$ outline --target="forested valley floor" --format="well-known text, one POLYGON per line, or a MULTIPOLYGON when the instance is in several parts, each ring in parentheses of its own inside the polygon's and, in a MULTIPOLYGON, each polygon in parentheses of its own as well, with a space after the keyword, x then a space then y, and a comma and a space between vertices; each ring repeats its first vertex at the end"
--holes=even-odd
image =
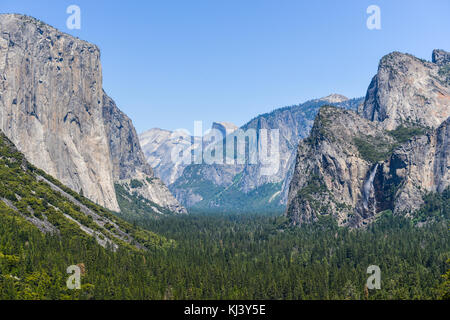
POLYGON ((436 299, 448 297, 448 284, 442 276, 450 266, 446 262, 450 257, 450 239, 448 219, 440 219, 419 227, 410 220, 386 213, 364 231, 337 227, 330 219, 325 218, 314 224, 300 227, 291 227, 284 217, 246 215, 235 216, 198 214, 184 217, 134 220, 134 224, 176 241, 173 247, 156 247, 145 252, 122 249, 115 252, 100 247, 95 241, 63 234, 59 236, 45 235, 19 217, 10 214, 5 207, 0 207, 0 299, 436 299), (67 266, 83 262, 86 269, 81 290, 66 289, 67 266), (366 268, 375 264, 381 268, 381 290, 366 290, 365 286, 368 276, 366 268))

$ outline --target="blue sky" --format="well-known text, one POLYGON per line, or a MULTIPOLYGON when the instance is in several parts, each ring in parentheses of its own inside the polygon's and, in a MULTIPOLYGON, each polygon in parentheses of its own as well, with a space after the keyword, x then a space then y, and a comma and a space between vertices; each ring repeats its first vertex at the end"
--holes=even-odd
POLYGON ((202 120, 206 128, 213 121, 228 121, 240 125, 257 115, 277 108, 338 92, 351 98, 364 95, 381 57, 392 51, 407 52, 430 61, 432 48, 450 49, 450 0, 411 1, 399 0, 376 1, 354 0, 331 1, 271 0, 161 0, 157 1, 49 0, 1 0, 0 12, 21 13, 33 16, 61 30, 98 45, 102 52, 103 80, 105 89, 123 111, 130 116, 139 132, 155 127, 170 129, 185 128, 193 132, 193 120, 202 120), (67 17, 66 8, 73 3, 81 8, 81 30, 69 30, 66 26, 67 17), (381 30, 367 30, 367 7, 374 4, 381 8, 381 30))

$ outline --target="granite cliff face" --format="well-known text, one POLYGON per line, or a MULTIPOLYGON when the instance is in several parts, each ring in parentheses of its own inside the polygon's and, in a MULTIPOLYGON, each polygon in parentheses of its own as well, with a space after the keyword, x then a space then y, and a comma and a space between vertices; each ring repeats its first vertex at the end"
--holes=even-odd
POLYGON ((360 227, 373 221, 379 213, 389 210, 397 214, 411 216, 423 205, 425 196, 431 192, 444 192, 449 186, 449 115, 450 111, 449 88, 445 81, 446 53, 434 50, 432 63, 422 61, 409 55, 395 53, 388 55, 382 59, 378 73, 369 87, 364 106, 359 109, 359 115, 353 112, 326 106, 320 110, 310 136, 299 143, 294 175, 290 184, 287 215, 295 225, 315 220, 321 215, 332 215, 340 225, 360 227))
POLYGON ((294 223, 310 222, 320 215, 332 215, 342 225, 359 223, 373 216, 373 209, 372 192, 370 183, 372 170, 376 170, 376 165, 372 159, 364 154, 360 146, 366 144, 370 145, 375 144, 380 155, 389 152, 390 148, 395 144, 395 140, 385 132, 379 124, 371 122, 359 116, 355 112, 331 107, 323 107, 316 118, 314 126, 309 137, 299 142, 295 170, 290 185, 287 212, 294 223))
POLYGON ((176 213, 187 213, 186 209, 182 206, 179 203, 170 192, 166 185, 156 178, 151 167, 147 162, 142 151, 137 133, 131 121, 123 112, 118 109, 113 100, 105 94, 103 96, 103 117, 106 130, 106 134, 109 140, 109 147, 113 170, 113 178, 115 182, 124 186, 161 207, 166 208, 176 213), (140 181, 138 188, 130 188, 134 180, 140 181))
POLYGON ((430 192, 435 192, 442 193, 450 184, 450 150, 449 146, 450 136, 450 117, 436 129, 431 130, 425 134, 414 137, 407 142, 396 149, 389 158, 380 164, 374 179, 375 200, 378 205, 376 211, 381 211, 389 209, 395 212, 409 215, 422 206, 424 202, 423 197, 430 192))
POLYGON ((297 157, 296 166, 290 186, 287 213, 293 223, 298 224, 314 221, 321 215, 332 215, 339 224, 360 227, 373 221, 378 213, 388 210, 400 214, 410 216, 423 205, 425 196, 430 192, 443 192, 450 184, 449 171, 450 167, 449 156, 450 117, 438 129, 425 130, 416 128, 409 131, 411 137, 405 142, 399 133, 409 130, 404 127, 394 131, 386 131, 381 124, 369 121, 350 111, 324 106, 320 111, 310 137, 300 142, 297 157))
MULTIPOLYGON (((102 73, 99 50, 96 46, 63 33, 31 17, 13 14, 1 14, 0 22, 0 128, 25 155, 30 162, 47 172, 75 191, 81 192, 90 199, 114 211, 120 211, 115 192, 114 184, 129 179, 138 179, 153 178, 152 170, 146 163, 135 131, 130 120, 118 109, 102 89, 102 73)), ((151 200, 157 203, 159 199, 165 199, 161 203, 166 207, 182 208, 162 184, 150 186, 153 196, 151 200)))
MULTIPOLYGON (((273 157, 274 163, 268 164, 275 169, 267 175, 267 164, 255 163, 239 163, 233 160, 231 165, 225 162, 210 164, 202 163, 186 165, 172 162, 170 158, 171 151, 179 145, 190 146, 192 137, 188 135, 180 136, 168 131, 153 129, 139 136, 147 158, 157 174, 168 184, 171 191, 183 205, 196 209, 220 211, 240 211, 244 212, 265 210, 278 211, 284 210, 287 200, 287 194, 289 183, 294 167, 297 144, 300 139, 306 137, 312 126, 315 116, 321 105, 332 104, 355 110, 362 103, 362 99, 349 99, 341 95, 334 94, 321 99, 312 100, 300 105, 278 109, 272 112, 258 116, 237 130, 232 126, 217 122, 212 128, 222 127, 219 131, 227 132, 226 141, 232 141, 243 132, 254 130, 259 134, 263 130, 279 129, 279 157, 273 157)), ((226 155, 234 154, 233 147, 223 145, 226 155)), ((190 150, 196 150, 201 142, 196 139, 194 144, 190 150)), ((203 143, 204 154, 208 154, 208 150, 203 143)), ((269 138, 269 149, 273 148, 269 138)), ((207 135, 205 141, 210 140, 207 135)))
POLYGON ((392 130, 401 125, 411 124, 435 128, 450 116, 450 86, 448 81, 449 71, 447 63, 449 54, 441 50, 434 50, 433 59, 436 63, 424 61, 411 55, 395 52, 383 57, 379 65, 378 72, 372 81, 368 89, 362 113, 364 117, 372 121, 379 121, 387 130, 392 130))

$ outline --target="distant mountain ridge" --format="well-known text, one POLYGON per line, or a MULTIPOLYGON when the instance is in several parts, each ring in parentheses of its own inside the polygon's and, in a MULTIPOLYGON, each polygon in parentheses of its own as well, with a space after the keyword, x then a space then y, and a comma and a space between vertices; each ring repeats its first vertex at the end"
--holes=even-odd
MULTIPOLYGON (((309 101, 299 105, 282 108, 257 116, 239 129, 245 132, 251 128, 257 131, 264 130, 278 129, 280 138, 279 150, 280 158, 275 165, 280 168, 276 174, 267 176, 262 173, 263 166, 259 164, 198 164, 182 165, 172 162, 169 153, 177 144, 191 145, 191 140, 196 143, 190 148, 192 152, 200 142, 187 135, 178 139, 170 139, 171 132, 160 129, 153 129, 140 135, 140 139, 148 161, 155 169, 156 174, 166 181, 171 191, 184 206, 196 210, 219 211, 223 212, 283 211, 286 205, 289 182, 293 169, 297 144, 299 140, 307 136, 313 124, 314 118, 321 106, 331 104, 344 108, 357 110, 364 98, 349 99, 341 95, 333 94, 326 97, 309 101)), ((237 135, 238 130, 226 136, 231 141, 237 135)))
MULTIPOLYGON (((183 130, 171 131, 157 128, 153 128, 142 133, 139 136, 140 141, 143 151, 148 162, 155 172, 155 173, 165 184, 169 185, 175 182, 181 175, 184 169, 188 165, 181 162, 175 162, 172 159, 172 152, 181 145, 183 149, 188 149, 192 151, 196 150, 200 145, 200 143, 206 144, 210 139, 209 129, 202 138, 195 137, 188 132, 183 130)), ((228 122, 213 122, 211 129, 219 131, 223 136, 230 134, 239 128, 235 125, 228 122)))

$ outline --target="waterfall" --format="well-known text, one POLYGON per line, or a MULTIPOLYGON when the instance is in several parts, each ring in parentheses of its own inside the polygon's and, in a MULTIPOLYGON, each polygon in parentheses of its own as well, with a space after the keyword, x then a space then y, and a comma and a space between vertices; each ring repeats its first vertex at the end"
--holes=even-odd
POLYGON ((369 178, 366 180, 363 186, 363 195, 364 199, 363 200, 364 207, 367 211, 371 192, 374 188, 373 185, 373 181, 375 177, 376 172, 378 167, 378 162, 371 171, 370 174, 369 178))

